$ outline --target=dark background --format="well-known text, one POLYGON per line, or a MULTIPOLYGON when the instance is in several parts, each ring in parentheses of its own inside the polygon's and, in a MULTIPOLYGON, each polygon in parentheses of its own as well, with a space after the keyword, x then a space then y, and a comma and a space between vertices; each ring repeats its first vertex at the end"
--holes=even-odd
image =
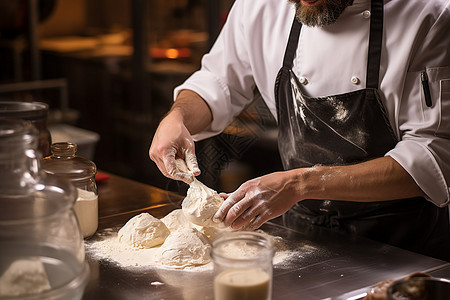
MULTIPOLYGON (((20 82, 22 88, 33 82, 45 82, 61 78, 65 84, 61 87, 14 91, 0 94, 0 101, 41 101, 50 105, 49 125, 63 123, 100 134, 92 159, 99 169, 184 194, 186 186, 182 183, 172 181, 162 176, 156 166, 148 157, 148 150, 157 125, 172 104, 173 88, 180 84, 200 66, 201 57, 212 45, 232 4, 233 0, 94 0, 0 0, 0 87, 20 82), (179 50, 188 49, 189 55, 173 59, 158 55, 170 48, 179 50)), ((276 124, 255 90, 255 101, 222 135, 196 143, 197 154, 202 174, 199 179, 211 187, 221 191, 232 191, 243 181, 281 168, 276 142, 276 124)))

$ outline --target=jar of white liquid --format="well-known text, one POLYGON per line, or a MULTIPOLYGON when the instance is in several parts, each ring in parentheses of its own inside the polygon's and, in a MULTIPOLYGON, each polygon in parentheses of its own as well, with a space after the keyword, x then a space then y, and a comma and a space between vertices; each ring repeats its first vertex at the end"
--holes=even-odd
POLYGON ((261 233, 253 232, 228 232, 223 235, 218 237, 213 243, 211 256, 214 264, 214 292, 215 300, 232 300, 236 299, 245 300, 264 300, 271 299, 272 289, 272 261, 274 253, 273 243, 268 236, 261 233))
POLYGON ((97 170, 96 165, 91 161, 76 154, 77 148, 77 144, 67 142, 55 143, 51 145, 51 151, 52 155, 44 158, 41 165, 47 174, 63 177, 69 180, 77 189, 78 195, 74 206, 74 210, 78 219, 83 237, 87 238, 91 236, 96 232, 98 225, 98 195, 95 177, 97 170))

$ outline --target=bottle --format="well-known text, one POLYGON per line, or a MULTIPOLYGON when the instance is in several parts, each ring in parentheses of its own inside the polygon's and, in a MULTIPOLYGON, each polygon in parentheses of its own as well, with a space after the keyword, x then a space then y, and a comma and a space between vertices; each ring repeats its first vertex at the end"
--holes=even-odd
POLYGON ((89 279, 89 266, 85 259, 85 250, 80 228, 72 208, 76 198, 76 190, 69 181, 48 177, 40 166, 41 155, 37 149, 38 141, 38 131, 29 121, 0 118, 0 260, 0 298, 29 299, 80 299, 89 279))
POLYGON ((76 155, 77 145, 69 142, 61 142, 51 144, 51 155, 46 157, 42 161, 42 166, 45 172, 50 175, 66 178, 76 187, 78 194, 74 207, 75 212, 79 222, 81 229, 84 238, 89 238, 95 233, 98 227, 98 195, 95 177, 97 170, 95 163, 83 157, 76 155))

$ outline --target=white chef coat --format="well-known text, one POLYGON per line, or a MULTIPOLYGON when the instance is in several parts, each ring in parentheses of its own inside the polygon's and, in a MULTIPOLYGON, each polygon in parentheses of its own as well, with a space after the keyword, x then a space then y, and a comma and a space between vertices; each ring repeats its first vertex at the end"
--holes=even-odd
MULTIPOLYGON (((450 0, 385 0, 383 43, 380 71, 380 95, 388 113, 391 125, 399 140, 395 148, 386 153, 398 162, 413 178, 426 195, 427 199, 439 206, 446 206, 449 201, 450 161, 450 0), (419 73, 427 71, 432 99, 432 107, 426 106, 419 73)), ((252 99, 254 87, 258 88, 270 111, 276 117, 276 107, 274 91, 275 80, 281 65, 295 12, 294 5, 286 0, 237 0, 231 10, 226 23, 211 51, 203 57, 201 69, 195 73, 180 86, 175 89, 175 98, 180 90, 187 89, 195 91, 208 103, 213 115, 213 121, 205 131, 193 137, 198 140, 220 133, 242 110, 252 99)), ((339 94, 365 88, 370 18, 370 0, 354 0, 353 5, 346 8, 335 24, 323 27, 302 27, 293 70, 302 83, 303 93, 315 97, 339 94)))

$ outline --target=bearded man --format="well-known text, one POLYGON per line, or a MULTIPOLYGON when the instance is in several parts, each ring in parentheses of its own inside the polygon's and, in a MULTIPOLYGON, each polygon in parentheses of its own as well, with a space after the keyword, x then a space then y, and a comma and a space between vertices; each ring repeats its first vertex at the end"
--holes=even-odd
POLYGON ((282 215, 286 226, 293 228, 312 225, 323 226, 351 234, 356 234, 430 256, 450 261, 449 191, 450 175, 450 42, 450 2, 446 0, 237 0, 220 35, 211 50, 203 57, 202 67, 175 90, 175 103, 156 131, 149 153, 165 176, 190 183, 200 172, 196 159, 194 142, 220 133, 245 107, 252 99, 256 87, 278 123, 278 146, 285 170, 265 175, 245 182, 235 191, 223 196, 226 200, 214 217, 235 229, 256 229, 268 220, 282 215), (183 158, 192 172, 188 174, 176 168, 175 158, 183 158))

